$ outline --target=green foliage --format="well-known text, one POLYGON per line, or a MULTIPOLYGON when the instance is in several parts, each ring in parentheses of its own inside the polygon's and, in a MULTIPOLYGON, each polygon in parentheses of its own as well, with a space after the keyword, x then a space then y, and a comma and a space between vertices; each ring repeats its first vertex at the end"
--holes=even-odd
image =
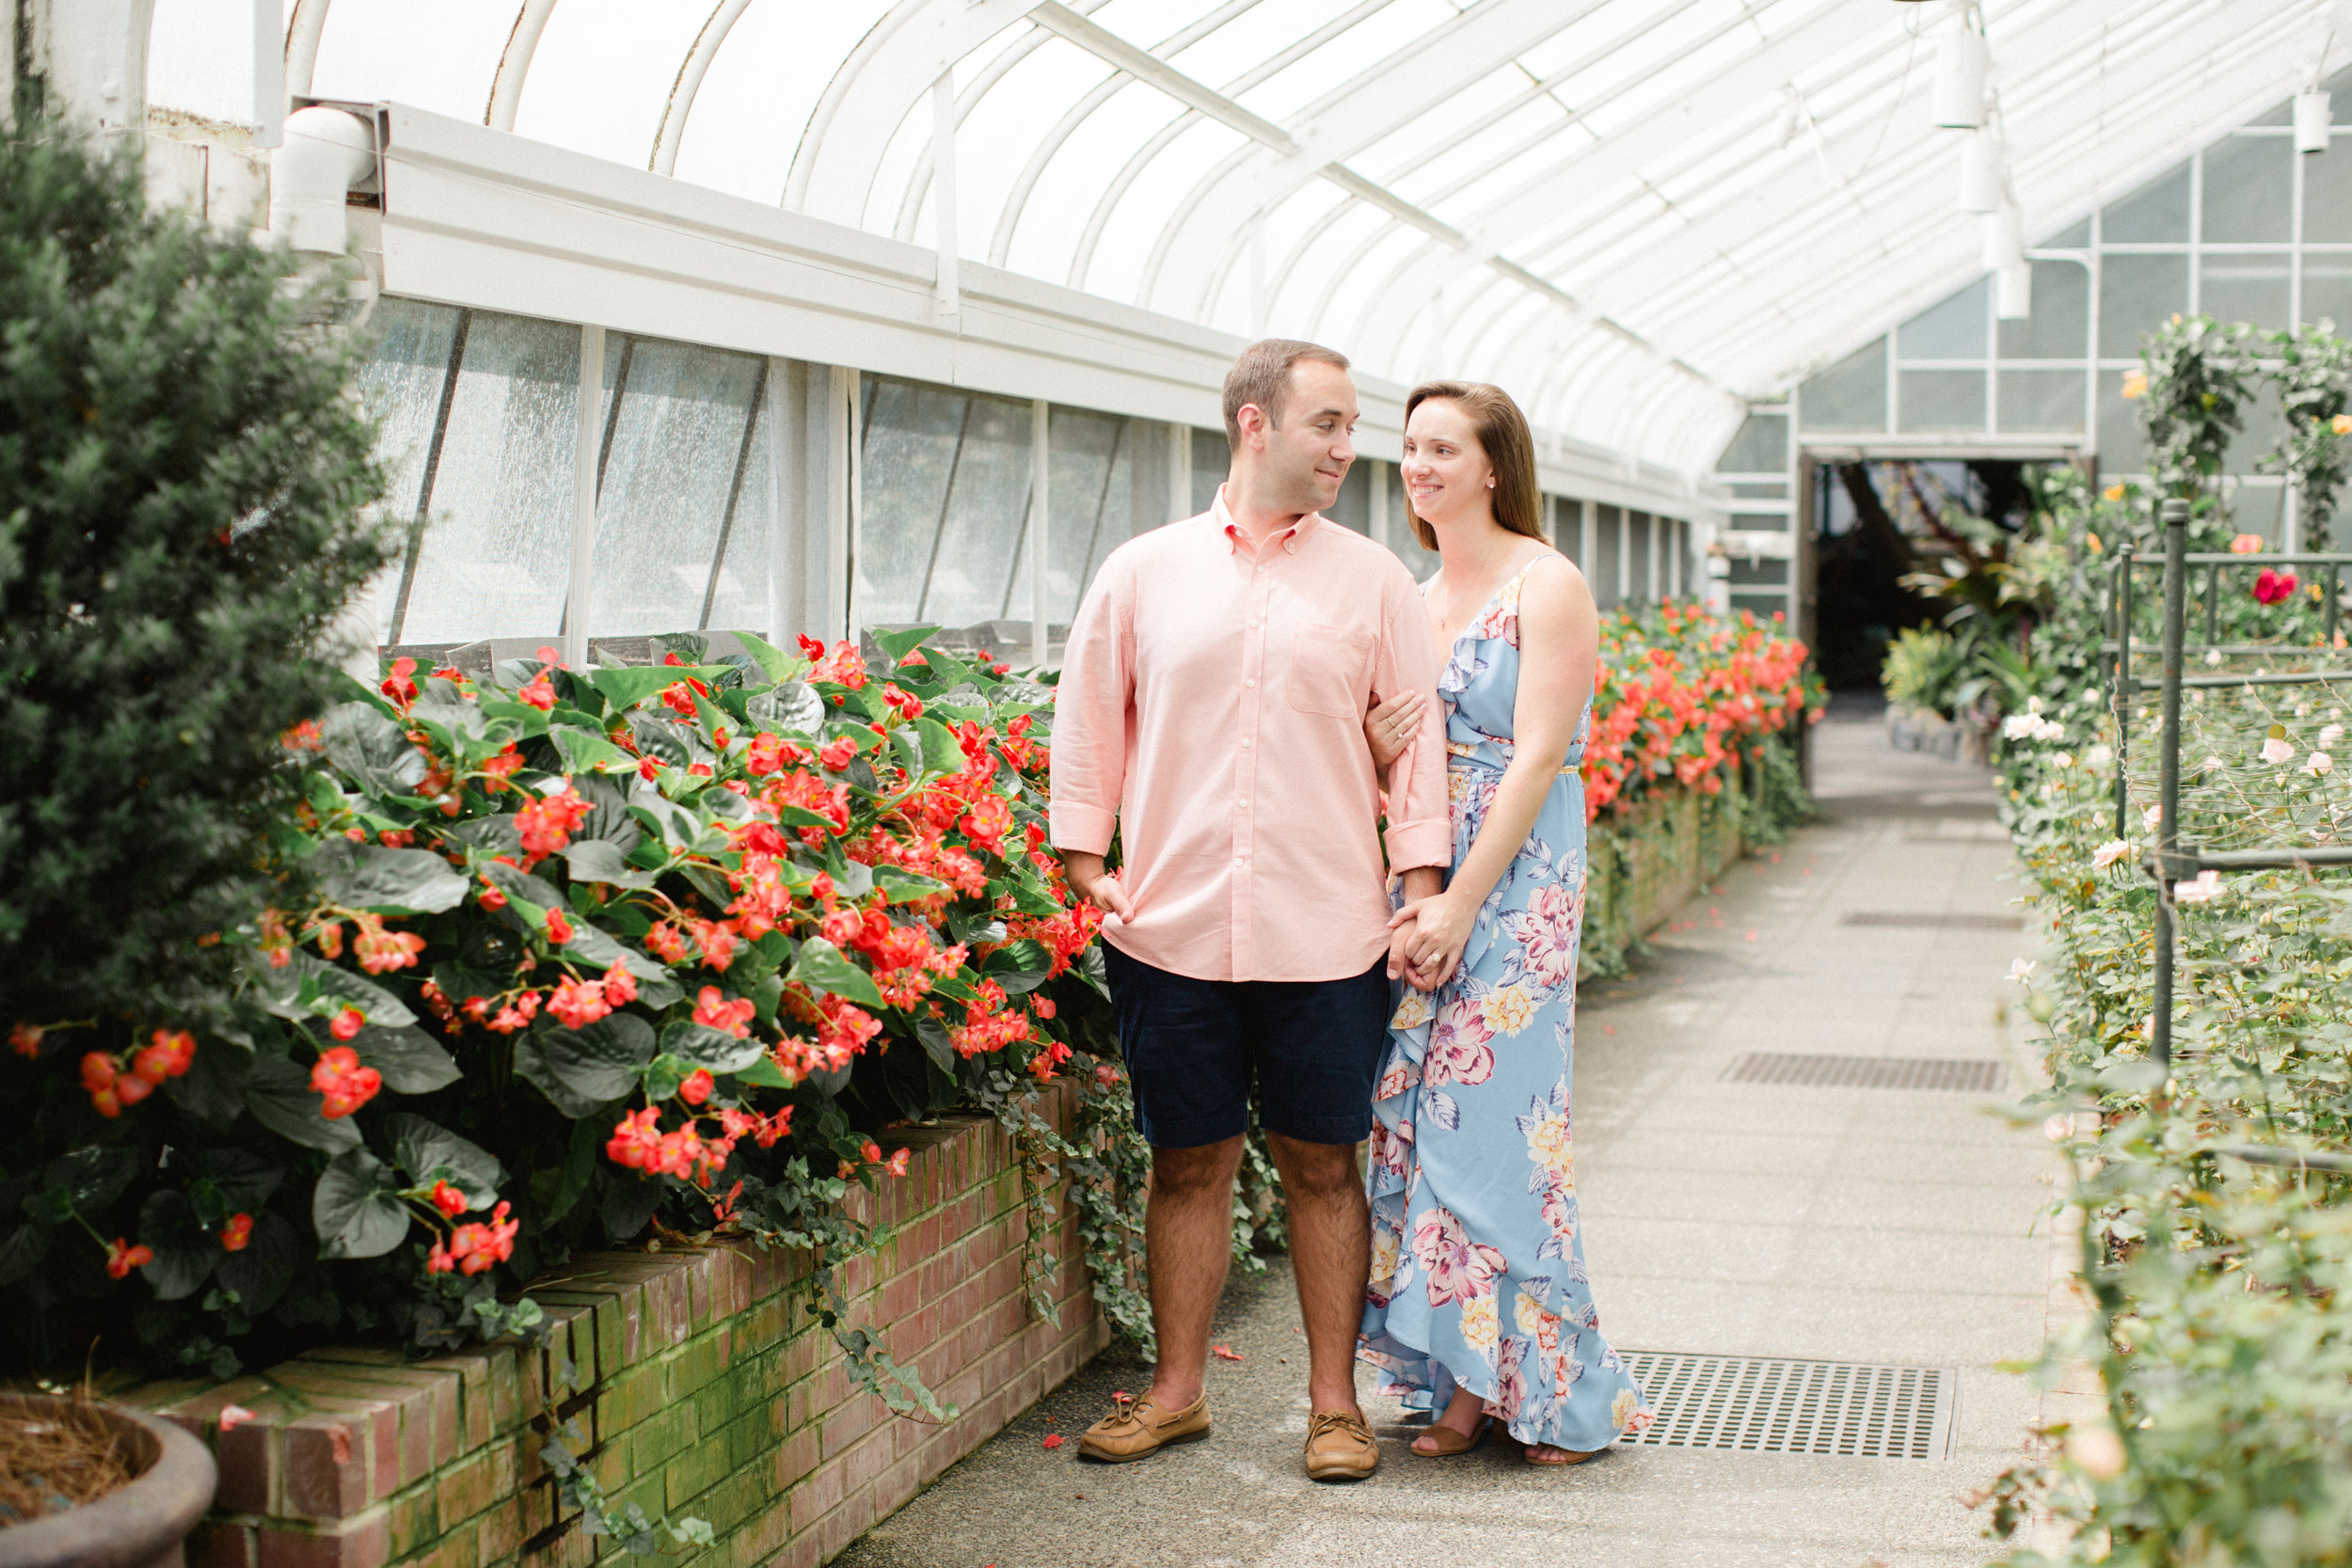
MULTIPOLYGON (((2038 1511, 2074 1526, 2072 1542, 2053 1554, 2018 1549, 2003 1560, 2017 1565, 2239 1563, 2313 1568, 2352 1560, 2352 1180, 2327 1172, 2245 1162, 2228 1151, 2248 1146, 2341 1152, 2352 1147, 2352 895, 2341 872, 2244 872, 2182 890, 2173 1055, 2169 1075, 2148 1059, 2156 886, 2143 870, 2159 735, 2153 689, 2122 714, 2108 714, 2094 658, 2106 595, 2105 540, 2130 537, 2129 496, 2093 499, 2078 484, 2056 494, 2034 536, 2048 611, 2035 641, 2033 723, 2020 724, 2002 761, 2008 818, 2050 931, 2026 996, 2026 1014, 2045 1026, 2052 1087, 2029 1101, 2071 1158, 2085 1224, 2082 1271, 2094 1308, 2079 1328, 2048 1346, 2038 1372, 2050 1379, 2085 1361, 2100 1373, 2106 1418, 2052 1432, 2052 1451, 2009 1471, 1988 1493, 1994 1535, 2012 1538, 2038 1511), (2112 791, 2128 739, 2127 834, 2116 839, 2112 791)), ((2181 832, 2189 842, 2232 847, 2335 842, 2352 815, 2331 759, 2344 734, 2346 694, 2327 686, 2223 688, 2185 693, 2181 832)), ((2258 556, 2223 576, 2212 620, 2216 642, 2266 644, 2274 653, 2201 658, 2200 669, 2257 671, 2331 657, 2307 596, 2265 607, 2246 590, 2258 556)), ((2155 640, 2156 577, 2144 572, 2133 617, 2139 639, 2155 640)), ((2203 610, 2192 603, 2193 641, 2203 638, 2203 610)))
POLYGON ((1975 642, 1973 636, 1956 635, 1937 627, 1910 627, 1899 630, 1889 646, 1881 679, 1890 703, 1953 718, 1982 687, 1970 679, 1975 642))
POLYGON ((203 940, 258 909, 270 886, 255 865, 263 832, 294 799, 278 732, 322 711, 338 675, 294 657, 315 647, 346 599, 384 561, 384 545, 357 518, 380 487, 369 431, 342 392, 351 349, 309 326, 320 301, 286 284, 290 261, 179 214, 148 213, 135 160, 96 152, 39 120, 0 135, 0 1024, 74 1026, 79 1042, 120 1050, 143 1028, 202 1022, 227 978, 230 954, 203 940))
POLYGON ((2279 357, 2268 377, 2278 388, 2286 433, 2260 465, 2267 470, 2285 473, 2295 484, 2304 548, 2329 550, 2337 498, 2352 469, 2352 450, 2338 424, 2352 408, 2352 344, 2337 335, 2333 321, 2324 319, 2317 324, 2268 336, 2279 357))
POLYGON ((2243 323, 2222 325, 2204 316, 2175 316, 2163 328, 2142 335, 2142 371, 2126 379, 2124 397, 2137 401, 2137 419, 2147 447, 2151 474, 2162 495, 2208 500, 2232 438, 2243 428, 2245 404, 2259 369, 2252 344, 2255 329, 2243 323))

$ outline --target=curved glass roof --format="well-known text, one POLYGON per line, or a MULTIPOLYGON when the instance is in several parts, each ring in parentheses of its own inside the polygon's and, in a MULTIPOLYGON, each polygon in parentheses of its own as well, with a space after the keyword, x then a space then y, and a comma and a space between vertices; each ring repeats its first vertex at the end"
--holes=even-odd
MULTIPOLYGON (((1970 24, 1990 42, 1995 125, 2027 234, 2050 232, 2352 55, 2352 27, 2317 0, 289 0, 289 87, 319 97, 405 102, 880 233, 934 244, 932 83, 953 71, 959 253, 1223 330, 1314 337, 1398 382, 1443 372, 1510 386, 1540 426, 1689 471, 1704 468, 1737 429, 1743 399, 1775 394, 1979 270, 1979 226, 1956 210, 1963 133, 1936 129, 1930 109, 1940 36, 1970 24)), ((153 49, 164 62, 179 49, 164 18, 194 0, 165 0, 153 49)))

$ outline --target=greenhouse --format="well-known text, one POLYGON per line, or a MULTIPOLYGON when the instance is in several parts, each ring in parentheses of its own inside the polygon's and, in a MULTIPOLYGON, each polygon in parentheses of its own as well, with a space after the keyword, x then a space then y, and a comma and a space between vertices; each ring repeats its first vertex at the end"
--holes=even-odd
POLYGON ((649 1553, 739 1567, 1389 1562, 1415 1537, 1464 1562, 2340 1565, 2352 1561, 2352 787, 2332 761, 2352 724, 2352 7, 2342 0, 17 0, 0 112, 0 1090, 23 1110, 0 1150, 0 1544, 25 1564, 550 1568, 649 1553))

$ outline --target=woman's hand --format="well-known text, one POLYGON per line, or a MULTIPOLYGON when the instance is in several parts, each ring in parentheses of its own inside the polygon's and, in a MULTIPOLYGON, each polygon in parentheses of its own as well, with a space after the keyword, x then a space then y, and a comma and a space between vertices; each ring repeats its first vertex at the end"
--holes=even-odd
POLYGON ((1427 705, 1425 696, 1417 689, 1406 689, 1374 707, 1366 714, 1363 728, 1375 765, 1385 782, 1388 770, 1416 736, 1427 705))
POLYGON ((1407 903, 1397 911, 1390 923, 1392 933, 1409 925, 1412 935, 1403 943, 1408 980, 1420 990, 1433 990, 1449 979, 1458 965, 1475 920, 1476 907, 1448 892, 1407 903))

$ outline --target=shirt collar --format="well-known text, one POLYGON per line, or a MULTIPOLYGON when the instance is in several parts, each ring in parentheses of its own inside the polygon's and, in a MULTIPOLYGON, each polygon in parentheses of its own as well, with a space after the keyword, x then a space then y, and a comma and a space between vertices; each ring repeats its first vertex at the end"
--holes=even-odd
MULTIPOLYGON (((1239 530, 1226 503, 1226 484, 1220 482, 1213 501, 1211 515, 1228 541, 1230 547, 1237 551, 1249 547, 1248 542, 1239 530)), ((1271 537, 1289 553, 1295 553, 1300 544, 1316 529, 1325 525, 1325 520, 1318 512, 1303 515, 1295 525, 1271 537)))

